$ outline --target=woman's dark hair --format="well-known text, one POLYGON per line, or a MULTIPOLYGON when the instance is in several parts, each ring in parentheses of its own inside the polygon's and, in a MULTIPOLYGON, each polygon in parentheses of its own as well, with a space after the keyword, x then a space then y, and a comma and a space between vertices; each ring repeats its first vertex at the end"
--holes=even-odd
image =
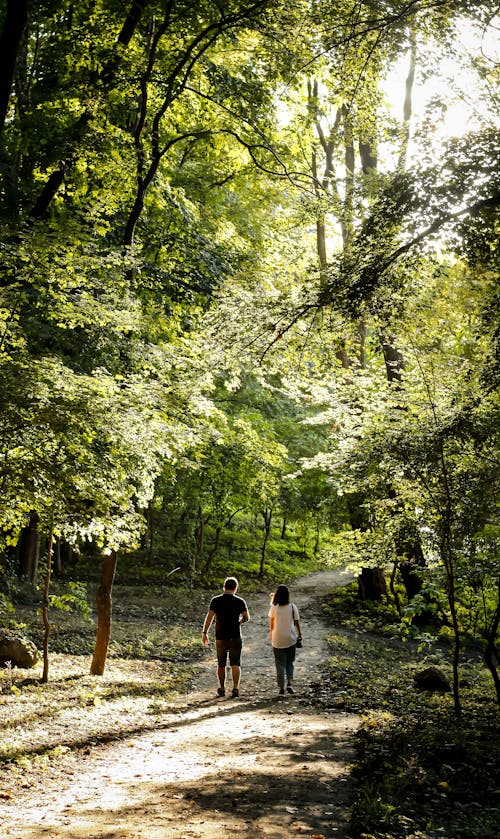
POLYGON ((273 605, 287 605, 290 601, 290 596, 288 587, 285 585, 279 585, 274 595, 273 600, 273 605))

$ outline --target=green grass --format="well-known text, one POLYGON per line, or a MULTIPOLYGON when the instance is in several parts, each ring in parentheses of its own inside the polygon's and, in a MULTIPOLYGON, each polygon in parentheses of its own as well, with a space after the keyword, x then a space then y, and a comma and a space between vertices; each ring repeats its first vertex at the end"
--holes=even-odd
MULTIPOLYGON (((115 586, 158 589, 175 587, 193 590, 219 588, 224 578, 229 575, 237 576, 241 587, 247 591, 256 590, 279 581, 289 580, 317 569, 320 563, 313 553, 311 539, 306 546, 303 538, 298 539, 291 529, 283 540, 274 531, 268 543, 263 573, 260 575, 261 553, 261 543, 252 532, 244 530, 224 531, 221 537, 221 547, 209 565, 208 552, 213 542, 211 528, 207 526, 205 555, 197 560, 196 565, 185 554, 179 555, 174 551, 159 551, 153 559, 149 559, 145 550, 119 554, 116 572, 115 586)), ((83 553, 76 556, 73 564, 64 571, 64 579, 84 580, 88 583, 97 584, 100 578, 102 559, 91 554, 83 553)))

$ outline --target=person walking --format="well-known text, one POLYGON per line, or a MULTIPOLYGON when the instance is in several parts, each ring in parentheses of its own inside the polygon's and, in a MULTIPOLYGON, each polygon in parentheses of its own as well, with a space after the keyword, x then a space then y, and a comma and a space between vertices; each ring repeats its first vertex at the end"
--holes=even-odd
POLYGON ((221 697, 225 696, 225 681, 228 656, 232 679, 232 697, 238 697, 241 672, 241 657, 242 645, 241 624, 250 621, 247 605, 244 599, 236 595, 238 587, 238 580, 234 577, 227 577, 224 582, 222 595, 214 596, 211 601, 204 622, 202 636, 203 645, 208 645, 208 634, 215 617, 215 630, 218 686, 217 695, 221 697))
POLYGON ((287 684, 287 693, 294 694, 293 684, 294 666, 297 643, 302 641, 299 611, 296 605, 290 601, 290 594, 287 585, 279 585, 272 598, 272 604, 269 611, 270 637, 274 655, 279 693, 279 697, 285 697, 285 676, 287 684))

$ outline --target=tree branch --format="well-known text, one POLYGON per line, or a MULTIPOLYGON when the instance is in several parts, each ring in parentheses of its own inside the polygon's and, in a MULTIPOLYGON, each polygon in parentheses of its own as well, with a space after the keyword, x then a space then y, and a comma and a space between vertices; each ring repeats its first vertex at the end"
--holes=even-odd
POLYGON ((436 232, 443 226, 449 222, 466 215, 473 215, 478 212, 489 207, 500 206, 500 191, 487 198, 482 199, 469 206, 460 209, 455 212, 444 214, 441 218, 437 219, 428 227, 417 236, 407 242, 394 251, 377 272, 379 277, 401 256, 436 232))
MULTIPOLYGON (((383 274, 402 256, 430 237, 445 225, 466 215, 472 216, 488 208, 500 206, 500 191, 490 196, 477 201, 454 212, 445 213, 417 235, 397 248, 386 258, 375 258, 361 269, 357 279, 350 285, 347 293, 351 300, 346 304, 352 313, 356 312, 357 305, 362 299, 366 300, 370 298, 383 274)), ((331 281, 326 292, 319 297, 319 305, 327 305, 332 302, 335 290, 331 281)), ((354 271, 356 266, 352 266, 354 271)))

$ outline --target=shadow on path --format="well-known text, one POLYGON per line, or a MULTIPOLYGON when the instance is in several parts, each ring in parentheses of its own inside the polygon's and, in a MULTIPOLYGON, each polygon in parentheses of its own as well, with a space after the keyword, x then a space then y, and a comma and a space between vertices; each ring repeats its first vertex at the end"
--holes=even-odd
POLYGON ((284 839, 296 835, 346 839, 347 814, 351 796, 350 764, 353 758, 351 738, 360 721, 347 713, 326 714, 313 706, 307 696, 308 684, 321 678, 321 665, 329 653, 324 638, 328 630, 315 606, 317 593, 346 581, 338 572, 323 572, 294 585, 293 598, 300 608, 305 645, 296 658, 296 695, 277 701, 273 659, 267 630, 268 595, 248 596, 251 621, 245 629, 241 699, 215 698, 215 649, 209 650, 198 671, 196 688, 180 698, 175 712, 159 715, 154 730, 129 734, 124 740, 93 748, 85 760, 81 754, 61 786, 61 778, 47 778, 41 789, 28 790, 25 800, 0 807, 0 839, 34 839, 39 836, 57 839, 223 839, 233 833, 244 839, 284 839))

